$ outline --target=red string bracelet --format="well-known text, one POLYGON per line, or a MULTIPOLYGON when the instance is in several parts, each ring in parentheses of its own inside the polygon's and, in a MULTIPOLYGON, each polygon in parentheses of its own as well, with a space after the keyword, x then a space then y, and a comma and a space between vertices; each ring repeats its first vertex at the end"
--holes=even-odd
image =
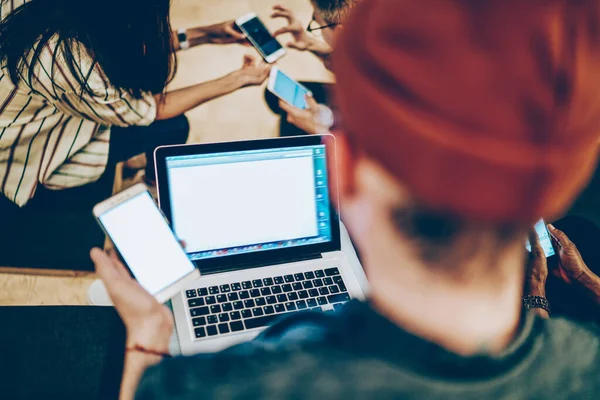
POLYGON ((166 358, 171 358, 173 357, 169 353, 165 353, 149 349, 147 349, 144 347, 140 345, 137 344, 131 347, 126 347, 125 351, 128 352, 135 351, 147 354, 159 356, 166 358))

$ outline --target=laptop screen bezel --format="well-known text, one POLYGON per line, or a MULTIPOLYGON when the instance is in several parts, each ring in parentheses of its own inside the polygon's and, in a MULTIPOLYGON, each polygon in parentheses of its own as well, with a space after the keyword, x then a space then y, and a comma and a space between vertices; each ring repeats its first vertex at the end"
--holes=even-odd
MULTIPOLYGON (((169 176, 167 169, 167 158, 177 156, 183 156, 269 149, 301 147, 320 145, 325 145, 327 156, 335 158, 335 148, 333 135, 313 135, 297 137, 280 138, 218 143, 165 146, 157 148, 154 153, 158 192, 159 206, 168 220, 172 224, 172 217, 169 176)), ((335 193, 330 193, 330 211, 331 241, 327 242, 300 246, 268 250, 203 259, 193 260, 196 266, 203 274, 274 264, 284 262, 291 262, 312 257, 329 252, 340 251, 341 247, 339 213, 339 196, 335 193)), ((329 182, 331 182, 331 172, 328 167, 329 182)))

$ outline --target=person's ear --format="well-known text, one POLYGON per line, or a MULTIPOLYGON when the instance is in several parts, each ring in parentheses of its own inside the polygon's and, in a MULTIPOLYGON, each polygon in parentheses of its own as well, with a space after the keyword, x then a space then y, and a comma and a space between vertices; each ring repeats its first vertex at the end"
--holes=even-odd
POLYGON ((335 154, 329 153, 328 158, 328 168, 331 172, 330 177, 330 190, 332 199, 337 199, 338 192, 340 197, 340 202, 344 199, 351 197, 354 193, 355 189, 355 165, 356 161, 350 145, 343 133, 339 131, 335 133, 335 139, 327 139, 330 140, 335 140, 335 154))

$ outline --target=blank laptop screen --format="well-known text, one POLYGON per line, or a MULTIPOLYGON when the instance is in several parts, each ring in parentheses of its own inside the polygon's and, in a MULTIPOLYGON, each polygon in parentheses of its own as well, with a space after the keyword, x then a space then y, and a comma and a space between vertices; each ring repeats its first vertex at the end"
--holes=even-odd
POLYGON ((322 145, 167 157, 166 161, 170 194, 172 222, 175 233, 186 242, 190 258, 195 260, 327 242, 332 240, 330 206, 326 160, 326 147, 322 145))

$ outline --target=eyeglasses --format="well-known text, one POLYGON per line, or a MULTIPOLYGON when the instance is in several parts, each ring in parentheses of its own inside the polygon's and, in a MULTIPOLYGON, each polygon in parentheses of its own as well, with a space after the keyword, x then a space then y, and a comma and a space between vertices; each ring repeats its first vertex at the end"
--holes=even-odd
POLYGON ((318 34, 322 34, 323 29, 332 28, 341 24, 337 23, 336 23, 325 25, 319 25, 319 23, 315 20, 314 15, 313 17, 309 23, 307 28, 307 32, 311 33, 316 36, 318 34))

